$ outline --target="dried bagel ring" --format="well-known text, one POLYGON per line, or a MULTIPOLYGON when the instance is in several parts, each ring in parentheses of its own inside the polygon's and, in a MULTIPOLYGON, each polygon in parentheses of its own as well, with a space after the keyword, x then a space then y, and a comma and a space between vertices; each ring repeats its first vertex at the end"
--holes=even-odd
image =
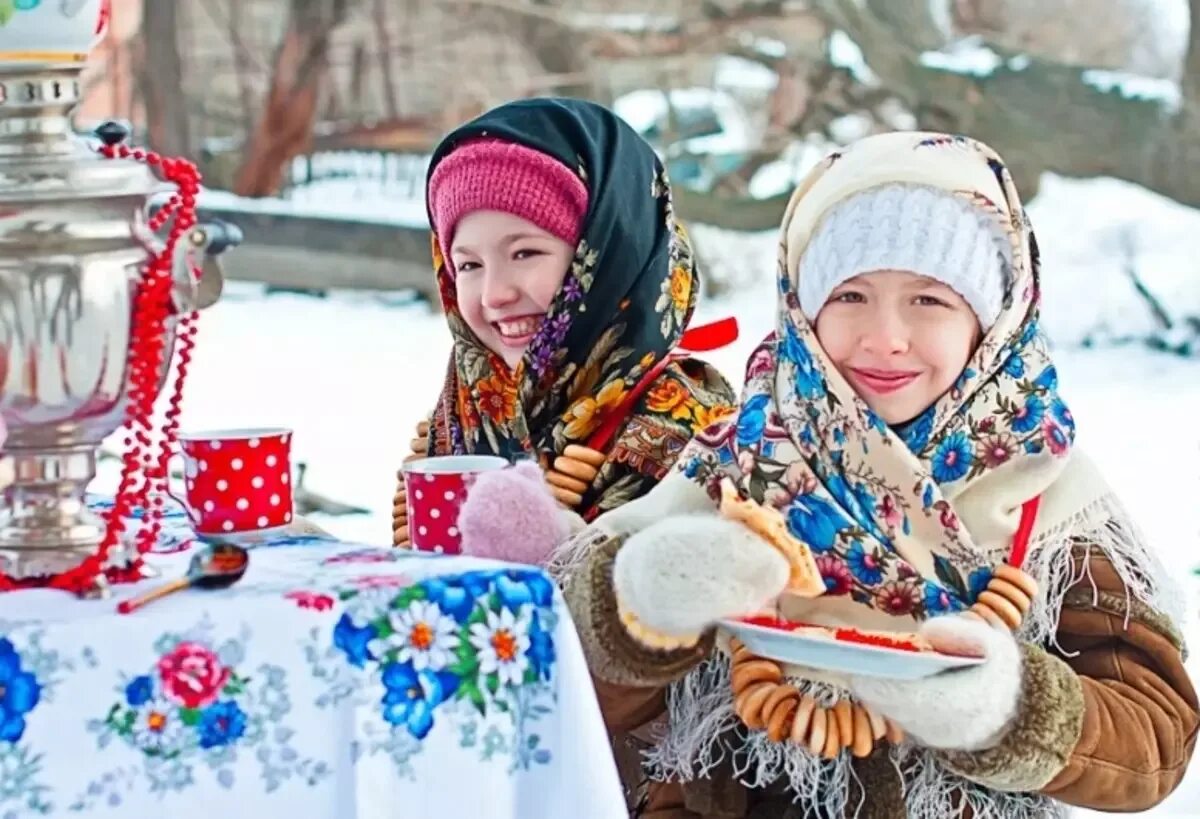
POLYGON ((597 469, 603 465, 608 458, 605 454, 594 449, 574 444, 564 447, 563 456, 579 461, 597 469))
POLYGON ((792 701, 798 702, 800 696, 798 690, 791 685, 783 684, 777 686, 762 706, 762 713, 764 721, 769 724, 771 723, 776 711, 786 706, 787 702, 792 701))
POLYGON ((826 735, 824 747, 821 751, 821 755, 831 759, 837 756, 841 749, 842 745, 841 741, 839 723, 834 711, 829 710, 826 728, 826 735))
POLYGON ((553 470, 557 472, 590 485, 595 479, 598 473, 596 469, 585 463, 568 457, 558 456, 553 463, 553 470))
POLYGON ((1029 574, 1018 568, 1005 563, 998 566, 994 569, 993 576, 1013 584, 1027 594, 1030 599, 1036 598, 1038 591, 1038 584, 1029 574))
POLYGON ((854 757, 861 758, 869 756, 873 748, 875 740, 872 734, 872 730, 867 710, 861 706, 856 705, 853 709, 853 731, 851 747, 851 751, 854 757))
POLYGON ((793 717, 798 708, 798 698, 789 698, 781 701, 781 703, 770 712, 767 721, 767 728, 768 738, 773 742, 781 742, 788 734, 793 717))
POLYGON ((1015 630, 1020 626, 1022 619, 1021 612, 1012 603, 1002 596, 991 590, 985 590, 978 595, 977 604, 985 606, 994 612, 1010 630, 1015 630))
POLYGON ((569 491, 561 488, 552 486, 551 491, 556 500, 561 504, 569 508, 577 507, 582 502, 582 495, 578 493, 569 491))
POLYGON ((735 695, 740 694, 751 683, 762 681, 777 683, 781 680, 782 676, 779 666, 771 661, 758 659, 739 664, 734 667, 732 674, 732 689, 735 695))
POLYGON ((980 618, 992 625, 998 627, 1007 627, 1004 621, 989 607, 977 602, 966 612, 980 618))
POLYGON ((748 728, 755 730, 766 728, 762 706, 777 686, 773 683, 758 683, 747 691, 744 702, 743 721, 748 728))
POLYGON ((799 745, 806 743, 814 711, 817 707, 815 699, 812 695, 806 694, 801 697, 797 710, 794 715, 789 735, 790 740, 799 745))
POLYGON ((851 702, 845 698, 837 702, 832 710, 837 722, 838 726, 839 737, 843 745, 849 744, 853 737, 853 710, 851 702))
POLYGON ((987 585, 987 590, 997 594, 1003 597, 1019 609, 1022 614, 1028 613, 1032 603, 1028 595, 1014 584, 1002 579, 993 577, 987 585))
POLYGON ((818 755, 823 751, 825 745, 828 723, 832 721, 826 709, 822 707, 816 707, 812 713, 807 746, 811 754, 818 755))
POLYGON ((579 493, 585 492, 590 485, 571 477, 552 470, 545 472, 547 482, 552 486, 558 487, 572 492, 579 493))

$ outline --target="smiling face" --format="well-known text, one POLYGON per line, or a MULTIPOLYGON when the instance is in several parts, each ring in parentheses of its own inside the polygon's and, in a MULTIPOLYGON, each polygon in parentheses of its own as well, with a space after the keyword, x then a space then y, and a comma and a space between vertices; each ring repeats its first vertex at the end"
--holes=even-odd
POLYGON ((886 270, 858 275, 834 289, 816 318, 815 329, 818 339, 836 368, 875 413, 891 426, 913 420, 951 388, 962 372, 981 337, 981 327, 974 312, 957 292, 937 280, 908 271, 886 270))
POLYGON ((470 213, 458 221, 449 255, 455 272, 458 305, 463 318, 480 342, 499 355, 511 370, 517 366, 544 319, 563 281, 573 259, 575 248, 529 221, 505 212, 483 210, 470 213))

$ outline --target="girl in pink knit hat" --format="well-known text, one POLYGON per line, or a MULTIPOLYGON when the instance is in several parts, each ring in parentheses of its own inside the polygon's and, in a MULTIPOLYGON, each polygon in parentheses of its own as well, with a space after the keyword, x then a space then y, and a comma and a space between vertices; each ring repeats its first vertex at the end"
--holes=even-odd
MULTIPOLYGON (((677 354, 697 300, 699 280, 687 234, 676 222, 664 170, 650 146, 611 111, 586 101, 542 98, 505 104, 452 132, 433 153, 427 187, 435 270, 454 347, 430 424, 420 426, 415 454, 488 454, 519 462, 515 468, 478 479, 461 514, 464 550, 535 563, 582 522, 641 495, 665 475, 695 431, 732 412, 735 393, 709 365, 677 354), (600 456, 584 465, 574 455, 600 456)), ((407 509, 402 480, 396 496, 394 530, 396 544, 407 542, 407 509)))

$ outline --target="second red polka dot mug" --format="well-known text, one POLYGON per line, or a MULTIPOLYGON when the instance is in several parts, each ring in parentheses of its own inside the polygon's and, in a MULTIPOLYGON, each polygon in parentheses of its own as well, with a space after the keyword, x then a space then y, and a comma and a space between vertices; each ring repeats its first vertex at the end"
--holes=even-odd
POLYGON ((413 549, 443 554, 457 554, 461 552, 461 535, 457 526, 459 511, 474 479, 479 473, 507 467, 510 463, 506 459, 494 456, 462 455, 433 456, 408 462, 403 465, 407 498, 409 535, 413 549))
POLYGON ((293 520, 293 500, 290 446, 293 431, 282 428, 259 428, 180 433, 178 437, 184 462, 184 497, 172 496, 183 504, 197 533, 202 536, 227 536, 248 533, 260 533, 287 527, 293 520))

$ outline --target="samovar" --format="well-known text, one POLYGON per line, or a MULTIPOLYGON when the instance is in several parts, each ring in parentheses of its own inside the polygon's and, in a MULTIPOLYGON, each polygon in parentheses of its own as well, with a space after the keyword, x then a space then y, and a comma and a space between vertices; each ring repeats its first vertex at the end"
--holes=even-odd
MULTIPOLYGON (((73 130, 69 114, 80 100, 83 59, 104 31, 108 13, 106 0, 42 3, 43 17, 18 11, 0 30, 0 410, 9 429, 4 451, 13 472, 0 513, 0 572, 14 579, 53 575, 70 569, 95 552, 104 534, 104 521, 86 507, 85 490, 95 476, 98 446, 125 421, 134 295, 147 260, 164 247, 149 218, 148 204, 165 186, 146 165, 129 159, 106 158, 73 130), (12 27, 16 24, 68 40, 49 44, 50 51, 13 52, 12 27)), ((172 268, 173 315, 165 323, 159 387, 168 370, 175 342, 176 318, 214 302, 220 289, 220 271, 214 256, 237 239, 227 225, 196 225, 176 247, 172 268)), ((123 139, 122 129, 111 123, 97 132, 110 145, 123 139)), ((124 559, 120 547, 110 554, 109 565, 120 565, 124 559)))

